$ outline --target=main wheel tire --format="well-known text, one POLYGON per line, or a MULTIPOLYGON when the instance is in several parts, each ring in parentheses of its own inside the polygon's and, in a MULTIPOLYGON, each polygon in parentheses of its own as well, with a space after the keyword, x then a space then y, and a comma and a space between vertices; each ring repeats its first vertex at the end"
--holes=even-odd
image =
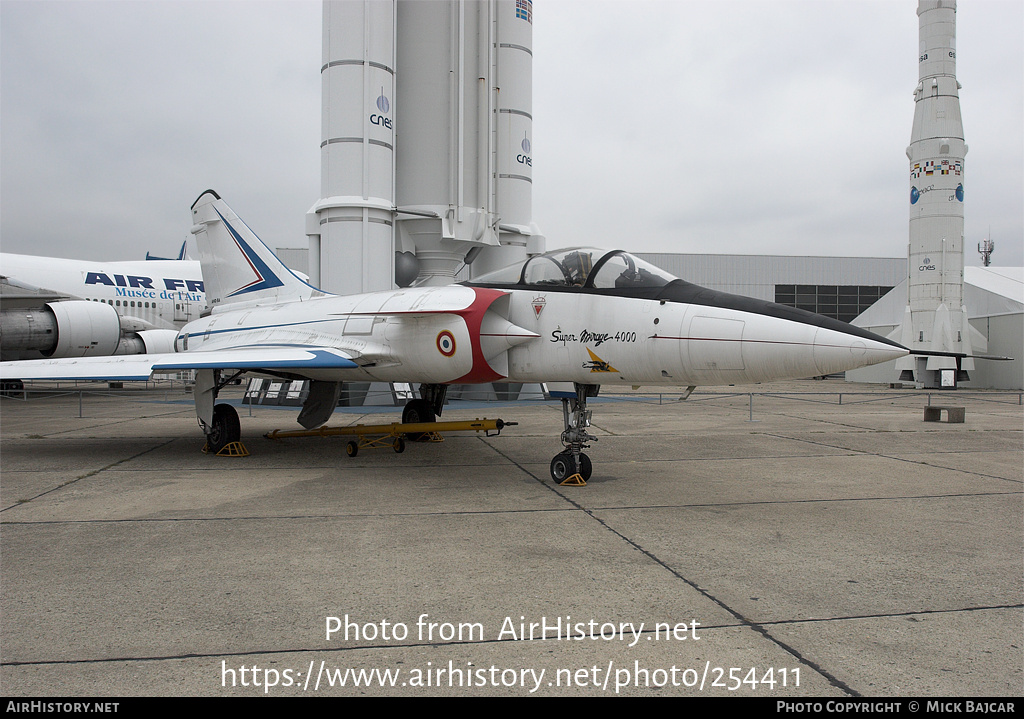
POLYGON ((584 481, 589 481, 592 474, 592 463, 588 455, 581 453, 579 454, 580 460, 579 474, 583 477, 584 481))
POLYGON ((240 440, 240 422, 236 411, 231 405, 219 404, 214 407, 213 420, 210 431, 207 435, 207 442, 210 452, 215 454, 229 444, 240 440))
POLYGON ((570 476, 575 473, 575 469, 572 454, 568 452, 563 452, 558 454, 551 460, 550 467, 550 473, 552 478, 556 483, 560 483, 570 476))
MULTIPOLYGON (((419 423, 432 422, 436 421, 436 417, 432 405, 424 399, 415 399, 407 403, 403 411, 402 422, 407 424, 410 423, 419 423)), ((426 433, 416 432, 418 433, 409 433, 406 435, 410 441, 419 441, 427 439, 426 433)))

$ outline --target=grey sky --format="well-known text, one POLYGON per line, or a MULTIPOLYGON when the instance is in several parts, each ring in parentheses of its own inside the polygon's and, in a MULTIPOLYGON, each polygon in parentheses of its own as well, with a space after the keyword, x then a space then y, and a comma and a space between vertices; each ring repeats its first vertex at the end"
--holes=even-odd
MULTIPOLYGON (((534 10, 534 215, 551 248, 576 244, 656 251, 885 256, 905 256, 908 224, 908 146, 917 78, 917 3, 913 0, 838 2, 618 2, 536 0, 534 10)), ((319 197, 321 2, 65 2, 2 0, 0 4, 0 243, 4 251, 100 259, 142 258, 146 251, 173 253, 188 235, 190 203, 206 188, 215 188, 270 246, 303 246, 304 214, 319 197)), ((998 265, 1024 265, 1024 5, 1016 0, 962 0, 958 6, 958 75, 968 151, 965 170, 967 264, 980 264, 973 247, 992 230, 998 265)))

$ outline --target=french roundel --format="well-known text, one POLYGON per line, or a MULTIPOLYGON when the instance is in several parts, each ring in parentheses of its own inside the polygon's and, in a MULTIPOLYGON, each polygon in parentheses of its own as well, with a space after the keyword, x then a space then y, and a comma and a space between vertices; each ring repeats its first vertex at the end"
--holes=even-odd
POLYGON ((436 341, 437 347, 441 354, 446 357, 451 357, 455 354, 456 348, 456 344, 454 336, 450 331, 445 330, 438 333, 436 341))

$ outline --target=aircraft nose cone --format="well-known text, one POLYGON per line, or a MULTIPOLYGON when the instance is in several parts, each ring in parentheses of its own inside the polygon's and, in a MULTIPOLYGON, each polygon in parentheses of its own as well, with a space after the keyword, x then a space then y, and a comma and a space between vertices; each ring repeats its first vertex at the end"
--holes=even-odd
POLYGON ((836 373, 897 359, 909 353, 907 349, 878 336, 863 336, 871 334, 862 331, 853 334, 822 327, 817 330, 814 341, 814 362, 821 375, 836 373))

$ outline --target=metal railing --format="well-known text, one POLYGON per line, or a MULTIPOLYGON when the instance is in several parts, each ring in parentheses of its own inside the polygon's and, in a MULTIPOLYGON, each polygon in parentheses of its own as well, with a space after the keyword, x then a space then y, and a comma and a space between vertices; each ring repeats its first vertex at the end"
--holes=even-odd
MULTIPOLYGON (((677 404, 685 400, 688 404, 745 399, 749 417, 753 421, 755 399, 792 401, 823 404, 850 405, 883 402, 919 402, 923 399, 929 407, 937 397, 941 404, 972 402, 1024 406, 1024 391, 986 390, 927 391, 908 389, 885 391, 739 391, 649 392, 631 391, 627 392, 603 391, 590 402, 634 403, 659 406, 677 404)), ((148 401, 179 402, 192 395, 192 383, 180 380, 151 380, 147 382, 124 383, 127 387, 98 386, 95 382, 47 383, 47 387, 37 387, 28 382, 21 390, 6 389, 1 393, 5 400, 25 402, 71 396, 78 397, 78 417, 83 417, 85 397, 128 399, 132 398, 148 401)), ((448 401, 455 406, 463 402, 471 403, 514 404, 520 402, 536 404, 559 401, 538 389, 525 389, 519 393, 517 399, 498 397, 491 388, 462 388, 448 401)), ((380 411, 403 406, 404 401, 396 399, 392 389, 363 392, 361 404, 337 407, 342 411, 380 411)), ((239 386, 235 392, 222 391, 222 399, 233 404, 250 405, 248 414, 252 417, 253 405, 269 409, 286 408, 298 409, 300 404, 293 401, 282 401, 275 404, 251 403, 243 401, 244 386, 239 386), (226 396, 237 392, 237 397, 226 396)))

